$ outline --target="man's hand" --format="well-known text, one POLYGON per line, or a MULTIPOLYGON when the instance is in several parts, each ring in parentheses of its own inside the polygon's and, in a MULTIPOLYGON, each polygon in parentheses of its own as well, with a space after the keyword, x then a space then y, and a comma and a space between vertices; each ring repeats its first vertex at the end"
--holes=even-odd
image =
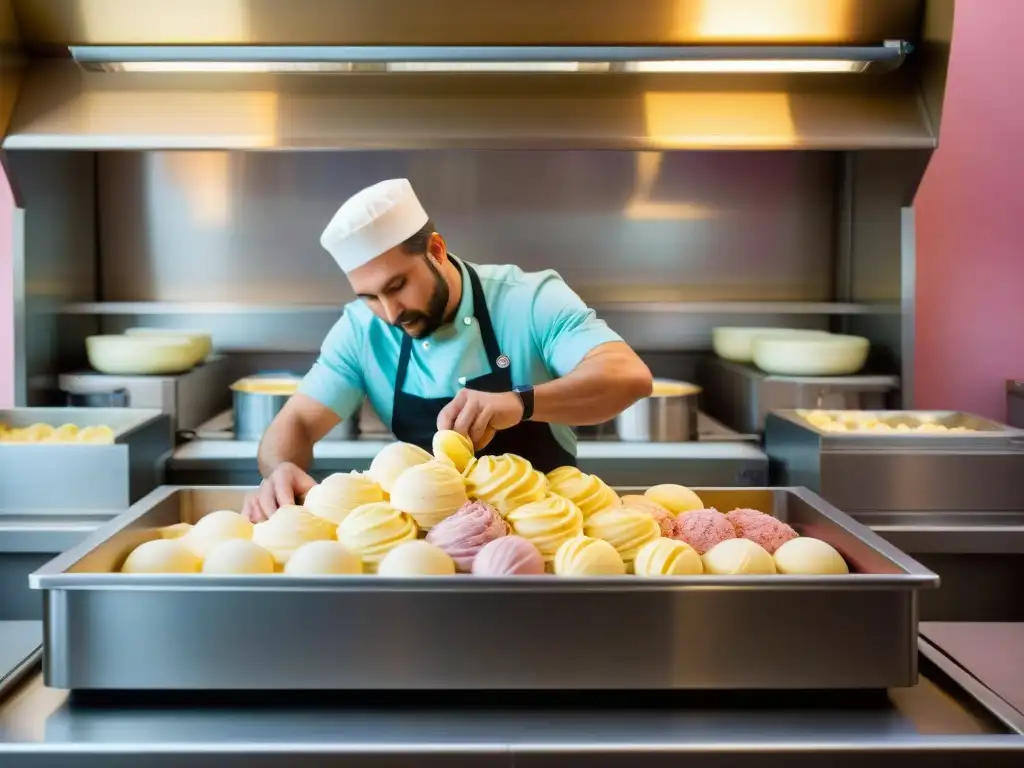
POLYGON ((523 405, 518 395, 514 392, 492 393, 463 389, 456 396, 439 414, 437 422, 437 431, 453 430, 467 436, 477 450, 484 448, 493 438, 496 432, 514 427, 521 422, 523 414, 523 405))
POLYGON ((295 464, 286 462, 277 466, 269 476, 263 480, 257 491, 246 499, 242 515, 254 523, 262 522, 270 518, 279 507, 293 504, 317 484, 310 476, 295 464))

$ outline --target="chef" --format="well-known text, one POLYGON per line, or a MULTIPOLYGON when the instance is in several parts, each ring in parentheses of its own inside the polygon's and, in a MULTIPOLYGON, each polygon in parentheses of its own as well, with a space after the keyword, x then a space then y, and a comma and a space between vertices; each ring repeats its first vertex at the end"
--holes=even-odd
POLYGON ((470 438, 478 453, 521 455, 543 473, 563 465, 575 465, 575 437, 570 427, 603 423, 652 391, 652 375, 643 362, 552 270, 530 273, 511 265, 472 264, 454 256, 419 201, 408 180, 382 181, 355 194, 343 204, 322 233, 321 243, 345 273, 359 299, 348 304, 323 343, 318 360, 264 434, 257 457, 264 480, 244 511, 254 521, 266 519, 281 505, 292 504, 315 484, 308 474, 315 444, 343 419, 355 418, 365 397, 397 439, 430 449, 435 431, 453 429, 470 438))

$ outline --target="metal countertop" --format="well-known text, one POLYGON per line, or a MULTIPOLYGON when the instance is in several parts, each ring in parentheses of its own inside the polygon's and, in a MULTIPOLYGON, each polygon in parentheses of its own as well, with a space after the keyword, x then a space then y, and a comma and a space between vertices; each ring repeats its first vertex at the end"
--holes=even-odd
POLYGON ((669 707, 656 705, 641 694, 617 697, 609 703, 596 703, 593 693, 566 700, 444 702, 420 695, 418 703, 378 696, 353 702, 279 698, 268 704, 248 697, 227 705, 203 694, 190 701, 148 703, 136 699, 83 702, 63 691, 44 688, 38 675, 0 706, 0 762, 7 766, 115 767, 144 764, 149 768, 220 766, 314 766, 337 765, 339 758, 360 766, 547 768, 585 766, 644 768, 672 764, 687 757, 700 758, 702 768, 734 766, 746 756, 760 768, 859 765, 870 759, 873 768, 902 765, 953 766, 980 759, 984 766, 1021 765, 1024 760, 1024 718, 926 642, 922 640, 922 681, 914 688, 874 694, 845 694, 827 699, 743 694, 738 697, 692 696, 669 707))

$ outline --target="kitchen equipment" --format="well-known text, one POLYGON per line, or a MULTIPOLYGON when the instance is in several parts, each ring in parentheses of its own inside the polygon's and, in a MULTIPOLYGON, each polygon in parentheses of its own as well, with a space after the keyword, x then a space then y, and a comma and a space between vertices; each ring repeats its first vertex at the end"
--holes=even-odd
MULTIPOLYGON (((301 379, 292 374, 259 374, 243 378, 231 385, 234 435, 235 440, 256 441, 261 439, 266 429, 291 396, 297 392, 301 379)), ((346 440, 358 437, 358 418, 350 418, 340 422, 325 438, 346 440)))
POLYGON ((98 389, 94 391, 74 390, 64 386, 63 381, 60 388, 66 393, 66 402, 69 407, 127 407, 131 404, 128 390, 124 388, 105 390, 98 389))
POLYGON ((755 365, 765 372, 778 375, 807 376, 851 375, 861 370, 866 363, 870 347, 869 339, 855 336, 831 334, 819 337, 759 335, 754 338, 752 344, 752 358, 755 365))
POLYGON ((195 347, 195 353, 198 361, 204 361, 212 351, 212 333, 204 330, 197 330, 166 328, 142 327, 135 327, 124 330, 124 335, 151 338, 177 338, 184 337, 189 339, 195 347))
POLYGON ((1007 421, 1011 426, 1024 429, 1024 380, 1009 380, 1007 383, 1007 421))
POLYGON ((66 689, 287 690, 377 690, 766 689, 876 688, 912 685, 916 681, 917 591, 936 586, 939 578, 809 491, 797 488, 695 489, 709 507, 761 509, 838 548, 855 573, 825 577, 768 576, 558 579, 548 576, 489 579, 467 576, 408 579, 350 576, 307 578, 281 576, 127 575, 114 572, 134 547, 157 536, 157 527, 196 520, 216 509, 240 509, 249 487, 161 487, 89 538, 30 576, 31 586, 47 594, 45 684, 66 689))
POLYGON ((123 510, 162 482, 164 461, 171 455, 174 444, 170 418, 156 410, 131 408, 17 408, 12 410, 0 410, 0 422, 11 427, 23 427, 39 423, 55 426, 72 423, 81 429, 104 425, 113 431, 113 444, 45 443, 0 443, 0 508, 21 513, 37 510, 123 510))
POLYGON ((175 431, 192 431, 230 406, 231 394, 229 388, 232 379, 228 358, 221 355, 211 355, 203 362, 185 373, 156 376, 109 375, 92 372, 61 373, 58 384, 62 390, 85 395, 117 389, 126 389, 131 407, 157 409, 170 415, 175 431))
POLYGON ((760 327, 737 327, 726 326, 712 328, 712 342, 714 351, 720 358, 734 362, 745 363, 751 362, 753 358, 753 339, 763 336, 788 337, 793 338, 811 338, 830 335, 827 331, 807 329, 760 327))
POLYGON ((697 383, 702 387, 701 406, 712 416, 741 433, 763 433, 767 413, 774 410, 809 408, 884 410, 890 397, 899 389, 899 377, 884 375, 858 375, 842 377, 794 377, 769 375, 751 366, 708 357, 700 362, 697 369, 697 383))
POLYGON ((701 388, 685 382, 660 379, 654 382, 654 388, 651 396, 641 399, 619 414, 615 420, 615 427, 618 438, 626 442, 684 442, 698 439, 698 398, 701 388))
POLYGON ((190 369, 199 362, 197 346, 186 337, 156 337, 113 335, 97 335, 85 337, 87 357, 92 368, 102 373, 117 375, 152 375, 181 373, 190 369))

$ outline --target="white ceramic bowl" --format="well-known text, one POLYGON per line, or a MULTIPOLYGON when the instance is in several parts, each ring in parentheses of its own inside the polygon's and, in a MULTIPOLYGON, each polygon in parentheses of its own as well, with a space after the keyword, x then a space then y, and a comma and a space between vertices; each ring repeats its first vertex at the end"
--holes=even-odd
POLYGON ((180 373, 190 370, 198 362, 196 346, 192 340, 186 337, 164 337, 117 335, 100 335, 86 337, 86 351, 90 365, 98 372, 115 375, 162 375, 180 373))
POLYGON ((202 362, 212 352, 212 335, 209 331, 165 328, 136 327, 127 329, 123 332, 129 336, 140 336, 156 338, 187 338, 195 345, 196 362, 202 362))
POLYGON ((843 335, 829 335, 821 337, 797 337, 763 336, 756 338, 753 343, 753 362, 760 369, 770 374, 796 376, 814 376, 847 375, 859 372, 866 363, 870 347, 869 340, 862 337, 843 335))
POLYGON ((717 327, 712 330, 714 352, 720 357, 733 362, 744 363, 750 363, 753 358, 753 350, 752 346, 754 339, 766 336, 778 337, 811 338, 831 335, 825 331, 805 329, 761 327, 717 327))

